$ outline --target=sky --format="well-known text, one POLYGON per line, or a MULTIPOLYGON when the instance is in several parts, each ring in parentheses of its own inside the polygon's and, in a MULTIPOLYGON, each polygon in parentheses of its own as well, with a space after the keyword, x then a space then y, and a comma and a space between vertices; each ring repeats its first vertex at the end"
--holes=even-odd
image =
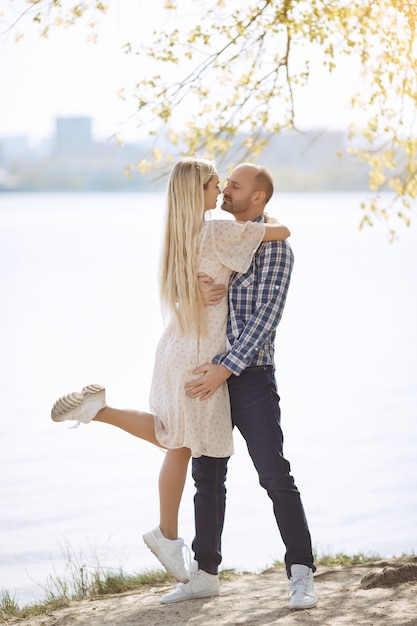
MULTIPOLYGON (((139 0, 110 0, 110 8, 107 15, 103 16, 97 29, 98 38, 96 43, 88 43, 87 38, 90 30, 81 24, 74 27, 57 29, 47 38, 42 38, 35 24, 29 19, 22 19, 11 32, 7 28, 28 5, 24 0, 3 0, 0 11, 0 137, 27 135, 33 144, 53 134, 56 116, 90 116, 93 120, 93 132, 96 140, 104 140, 117 133, 124 141, 136 140, 138 135, 133 116, 136 107, 133 99, 121 100, 116 93, 123 87, 128 94, 147 69, 138 57, 125 55, 121 46, 128 41, 141 43, 151 36, 152 31, 167 24, 166 13, 163 9, 164 0, 143 1, 139 0), (15 43, 17 32, 25 35, 15 43)), ((358 80, 357 70, 351 62, 345 61, 331 77, 317 64, 313 66, 311 86, 299 103, 298 118, 301 128, 346 128, 352 117, 347 105, 358 80)))

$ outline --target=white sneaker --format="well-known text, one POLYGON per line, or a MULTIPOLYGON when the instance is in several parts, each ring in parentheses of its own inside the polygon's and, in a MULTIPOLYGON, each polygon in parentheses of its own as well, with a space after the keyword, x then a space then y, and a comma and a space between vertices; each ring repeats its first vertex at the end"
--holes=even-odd
POLYGON ((106 406, 105 392, 105 388, 96 384, 92 384, 83 388, 81 393, 73 392, 58 399, 53 406, 51 413, 51 417, 53 421, 60 422, 68 420, 73 420, 87 424, 97 415, 98 411, 106 406))
POLYGON ((189 573, 185 567, 183 554, 184 540, 181 538, 174 540, 167 539, 162 533, 159 527, 143 535, 143 539, 146 545, 157 558, 167 571, 178 580, 186 583, 189 579, 189 573))
POLYGON ((219 587, 218 576, 210 574, 198 568, 198 563, 194 560, 191 565, 190 570, 190 579, 188 583, 179 583, 174 590, 162 596, 160 601, 164 604, 181 602, 190 599, 205 598, 219 595, 219 587))
POLYGON ((289 609, 303 609, 312 608, 317 605, 317 597, 314 589, 313 574, 312 569, 307 566, 300 564, 293 564, 291 567, 291 576, 289 582, 289 609))

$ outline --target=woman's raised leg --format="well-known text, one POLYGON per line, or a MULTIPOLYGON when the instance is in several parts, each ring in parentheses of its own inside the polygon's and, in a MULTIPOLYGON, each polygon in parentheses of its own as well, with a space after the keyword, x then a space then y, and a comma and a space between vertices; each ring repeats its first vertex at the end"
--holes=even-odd
POLYGON ((81 392, 73 392, 59 398, 52 407, 51 415, 52 421, 61 422, 69 420, 87 424, 94 420, 116 426, 137 437, 161 447, 155 435, 154 424, 154 417, 150 413, 132 410, 120 410, 107 406, 105 388, 96 384, 90 384, 83 388, 81 392))
MULTIPOLYGON (((144 534, 143 538, 146 544, 168 571, 180 581, 185 582, 189 579, 189 574, 185 566, 183 555, 184 540, 178 537, 178 513, 186 478, 188 464, 191 454, 190 449, 186 448, 167 449, 159 478, 160 512, 160 526, 144 534)), ((52 420, 59 422, 70 420, 87 424, 93 421, 104 423, 117 427, 136 437, 149 442, 159 447, 164 448, 157 439, 155 433, 154 416, 147 412, 125 409, 117 409, 107 406, 105 396, 105 389, 99 385, 93 384, 83 388, 80 393, 74 392, 61 397, 55 403, 51 412, 52 420)))
POLYGON ((140 411, 125 409, 117 409, 106 406, 99 410, 93 421, 105 423, 115 426, 125 431, 134 436, 154 444, 162 448, 164 447, 158 441, 155 435, 154 420, 154 416, 149 413, 140 411))

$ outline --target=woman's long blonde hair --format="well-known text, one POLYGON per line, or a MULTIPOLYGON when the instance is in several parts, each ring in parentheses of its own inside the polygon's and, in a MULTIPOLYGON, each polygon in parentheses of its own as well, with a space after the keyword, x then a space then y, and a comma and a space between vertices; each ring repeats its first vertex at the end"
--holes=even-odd
POLYGON ((201 296, 197 274, 197 258, 199 237, 204 216, 204 190, 213 175, 217 174, 214 163, 206 159, 193 157, 187 157, 176 163, 169 177, 167 192, 167 212, 164 241, 162 253, 160 285, 162 307, 177 324, 180 331, 185 334, 195 335, 204 330, 204 307, 201 296))

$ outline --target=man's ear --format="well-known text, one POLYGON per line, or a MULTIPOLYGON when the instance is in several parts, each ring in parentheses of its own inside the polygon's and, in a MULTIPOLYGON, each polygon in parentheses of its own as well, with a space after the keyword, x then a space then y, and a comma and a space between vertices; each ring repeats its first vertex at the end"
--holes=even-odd
POLYGON ((263 207, 266 203, 266 195, 265 191, 261 190, 259 190, 254 193, 252 200, 253 204, 258 206, 259 205, 263 205, 263 207))

